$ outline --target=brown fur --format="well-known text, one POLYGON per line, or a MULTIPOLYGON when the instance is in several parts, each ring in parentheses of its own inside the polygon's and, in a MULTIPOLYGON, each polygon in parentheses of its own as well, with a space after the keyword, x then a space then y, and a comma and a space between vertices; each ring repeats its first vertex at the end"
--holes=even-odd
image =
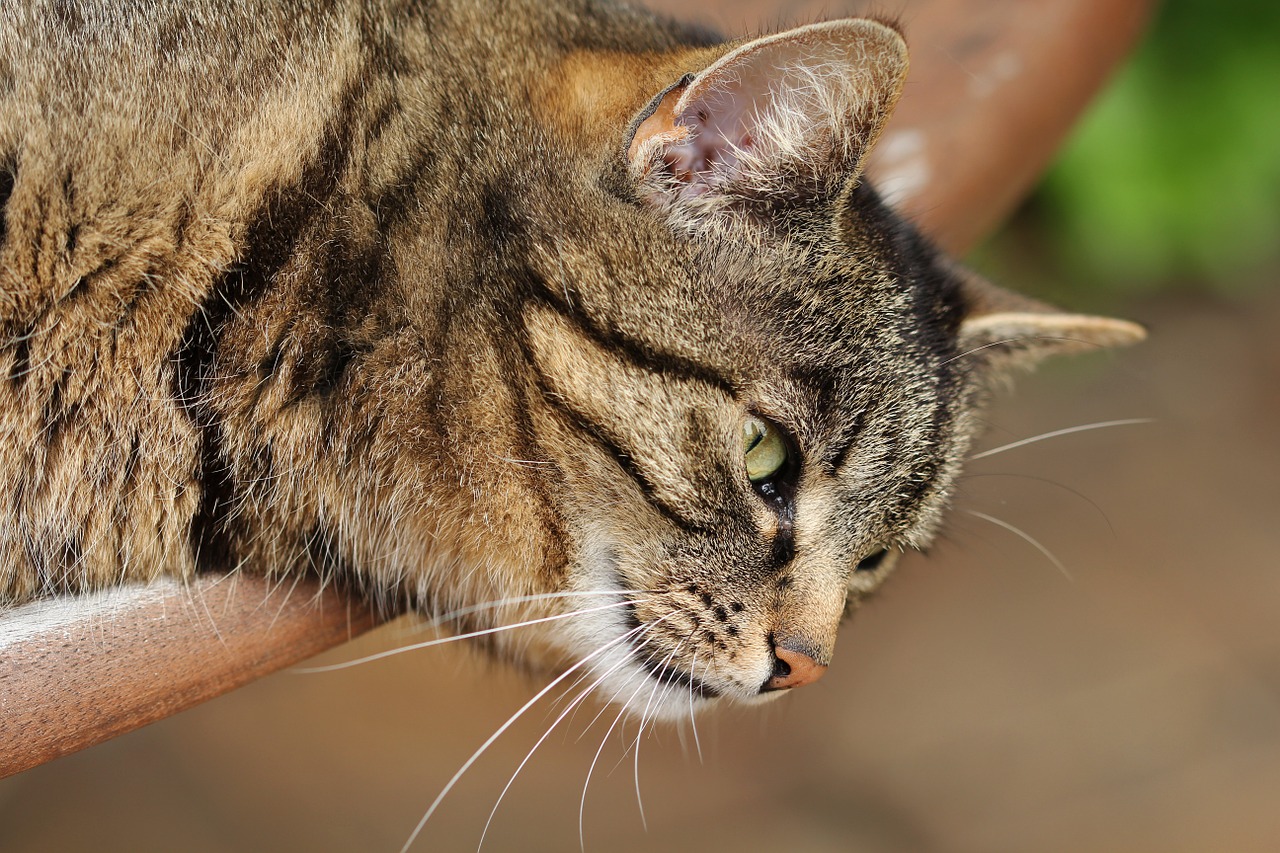
POLYGON ((580 2, 319 3, 287 14, 264 2, 143 4, 137 8, 87 1, 4 5, 0 32, 0 603, 205 570, 319 574, 355 586, 383 606, 433 612, 545 593, 615 591, 614 597, 541 600, 474 612, 467 623, 481 626, 613 600, 620 608, 550 625, 498 644, 531 664, 593 659, 607 696, 655 676, 708 696, 757 696, 781 646, 827 664, 841 613, 890 571, 879 551, 923 545, 933 533, 975 426, 972 414, 994 374, 1071 341, 1094 345, 1134 339, 1135 327, 1021 303, 1013 310, 891 215, 857 173, 900 91, 906 51, 894 30, 867 21, 805 28, 775 39, 729 46, 628 8, 580 2), (794 460, 775 482, 753 486, 742 473, 742 420, 749 411, 780 425, 794 460), (714 134, 751 131, 711 153, 707 170, 683 166, 714 134), (766 66, 799 70, 761 84, 766 66))

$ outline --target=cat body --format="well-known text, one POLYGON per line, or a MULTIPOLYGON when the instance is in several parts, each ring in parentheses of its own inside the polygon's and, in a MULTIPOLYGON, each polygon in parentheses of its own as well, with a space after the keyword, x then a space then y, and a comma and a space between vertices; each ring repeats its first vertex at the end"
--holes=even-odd
POLYGON ((859 174, 906 75, 905 45, 890 25, 839 20, 735 45, 626 7, 584 0, 325 3, 82 3, 6 4, 0 22, 0 603, 206 570, 317 574, 351 586, 386 608, 451 614, 460 631, 549 616, 551 621, 491 636, 495 651, 530 667, 590 666, 603 696, 627 704, 646 684, 680 685, 700 700, 753 698, 815 679, 829 661, 840 617, 891 570, 893 553, 929 542, 975 430, 974 410, 1007 368, 1059 350, 1127 342, 1141 335, 1130 323, 1058 313, 979 282, 893 215, 859 174))

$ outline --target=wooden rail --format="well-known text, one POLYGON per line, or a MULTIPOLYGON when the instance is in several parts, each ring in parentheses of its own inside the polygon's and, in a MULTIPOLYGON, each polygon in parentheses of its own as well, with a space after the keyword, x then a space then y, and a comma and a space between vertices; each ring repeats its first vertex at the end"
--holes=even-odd
MULTIPOLYGON (((0 615, 0 778, 163 718, 338 644, 377 624, 366 606, 305 581, 283 588, 256 577, 242 576, 125 589, 98 596, 36 603, 0 615)), ((871 175, 889 198, 951 252, 963 252, 1006 216, 1039 175, 1084 105, 1132 46, 1149 14, 1149 0, 921 0, 904 4, 901 16, 912 52, 912 69, 902 102, 872 160, 871 175)), ((848 4, 748 0, 718 21, 729 33, 760 21, 786 20, 800 23, 856 6, 848 4)), ((651 7, 677 15, 689 13, 685 0, 650 0, 651 7)))

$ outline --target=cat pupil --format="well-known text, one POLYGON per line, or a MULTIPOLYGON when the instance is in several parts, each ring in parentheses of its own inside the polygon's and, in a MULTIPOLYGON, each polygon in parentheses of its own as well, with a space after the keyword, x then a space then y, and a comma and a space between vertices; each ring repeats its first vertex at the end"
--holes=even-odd
POLYGON ((744 448, 744 458, 749 479, 754 483, 761 483, 779 472, 787 461, 788 452, 780 430, 757 416, 748 416, 743 426, 744 448))

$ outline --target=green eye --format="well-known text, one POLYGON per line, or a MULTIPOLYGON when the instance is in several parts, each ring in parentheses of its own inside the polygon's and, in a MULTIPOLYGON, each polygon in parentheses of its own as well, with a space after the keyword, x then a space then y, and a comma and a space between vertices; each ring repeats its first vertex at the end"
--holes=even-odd
POLYGON ((775 426, 760 418, 748 415, 743 425, 744 457, 748 478, 754 483, 765 481, 779 472, 787 462, 788 450, 780 430, 775 426))

